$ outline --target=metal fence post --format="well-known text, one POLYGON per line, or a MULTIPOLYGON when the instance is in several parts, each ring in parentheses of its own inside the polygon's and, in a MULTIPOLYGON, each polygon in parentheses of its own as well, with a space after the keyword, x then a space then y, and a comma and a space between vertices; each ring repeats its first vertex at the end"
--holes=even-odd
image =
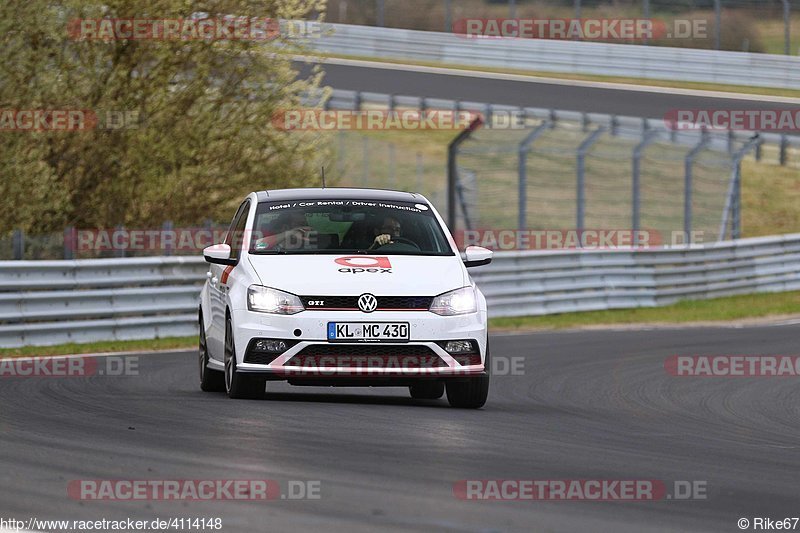
POLYGON ((719 50, 721 46, 721 0, 714 0, 715 24, 715 41, 714 46, 715 50, 719 50))
POLYGON ((416 152, 416 192, 422 192, 423 172, 424 174, 423 165, 423 157, 422 152, 416 152))
POLYGON ((366 135, 363 138, 363 163, 362 186, 366 187, 369 179, 370 169, 369 146, 369 139, 366 135))
POLYGON ((544 121, 537 127, 530 132, 520 143, 518 149, 518 229, 521 231, 527 227, 527 222, 526 218, 527 212, 527 157, 533 142, 543 133, 550 128, 550 122, 544 121))
POLYGON ((787 55, 791 55, 791 9, 790 5, 789 0, 782 0, 783 6, 784 28, 784 41, 785 39, 784 54, 787 55))
POLYGON ((376 0, 376 25, 379 27, 384 27, 384 0, 376 0))
MULTIPOLYGON (((125 249, 121 247, 117 249, 116 249, 114 253, 115 257, 120 258, 124 258, 126 255, 125 249)), ((122 225, 118 225, 115 229, 116 232, 124 232, 124 226, 122 225)), ((169 229, 171 230, 172 228, 170 225, 169 229)), ((127 238, 125 242, 129 242, 127 238)), ((166 226, 165 229, 167 229, 166 226)), ((171 254, 166 254, 169 255, 171 254)))
POLYGON ((395 152, 395 146, 393 143, 389 143, 388 147, 389 169, 389 189, 396 189, 396 179, 395 152))
POLYGON ((337 134, 338 146, 336 157, 338 169, 339 176, 343 177, 345 173, 345 131, 340 129, 337 134))
POLYGON ((739 150, 732 156, 732 172, 718 236, 718 240, 724 240, 727 230, 729 215, 732 221, 731 228, 731 239, 737 239, 741 237, 741 161, 750 151, 754 149, 758 150, 764 141, 756 134, 739 150))
MULTIPOLYGON (((171 243, 171 239, 167 239, 165 238, 168 232, 173 232, 173 222, 170 220, 168 220, 163 223, 162 230, 162 236, 161 243, 169 242, 171 243)), ((164 256, 171 256, 173 252, 172 244, 164 244, 164 256)))
POLYGON ((732 239, 736 240, 741 237, 741 161, 737 161, 735 173, 733 197, 732 222, 732 239))
MULTIPOLYGON (((649 19, 650 17, 650 0, 643 0, 643 18, 645 19, 649 19)), ((647 36, 645 36, 643 42, 644 46, 649 44, 649 40, 647 36)))
POLYGON ((692 166, 695 158, 707 145, 709 141, 707 132, 704 128, 701 135, 701 139, 696 146, 692 148, 685 158, 684 195, 684 231, 687 244, 691 244, 692 212, 692 183, 693 185, 692 166))
POLYGON ((12 236, 12 254, 14 260, 22 260, 24 257, 24 231, 21 229, 14 229, 12 236))
POLYGON ((70 260, 74 259, 75 248, 76 240, 76 232, 74 226, 68 226, 64 228, 63 244, 64 244, 64 260, 70 260))
POLYGON ((509 18, 516 18, 516 0, 509 0, 509 18))
POLYGON ((447 222, 450 230, 455 232, 456 224, 456 189, 458 181, 457 168, 457 155, 459 146, 470 137, 473 132, 483 124, 481 117, 478 117, 471 122, 469 126, 455 137, 448 146, 448 161, 447 159, 448 171, 447 208, 447 222))
POLYGON ((444 32, 453 32, 452 23, 452 0, 445 0, 444 5, 445 15, 444 32))
POLYGON ((585 198, 585 158, 589 150, 599 139, 606 130, 606 126, 600 126, 587 137, 580 145, 577 152, 577 174, 576 197, 576 230, 580 236, 584 228, 585 198))
POLYGON ((781 136, 780 145, 779 159, 781 167, 787 165, 788 156, 787 152, 788 148, 788 137, 783 133, 781 136))
POLYGON ((632 168, 632 229, 634 233, 638 237, 637 233, 640 229, 640 195, 641 159, 644 149, 655 141, 660 136, 657 131, 650 130, 645 132, 644 139, 633 149, 632 168))

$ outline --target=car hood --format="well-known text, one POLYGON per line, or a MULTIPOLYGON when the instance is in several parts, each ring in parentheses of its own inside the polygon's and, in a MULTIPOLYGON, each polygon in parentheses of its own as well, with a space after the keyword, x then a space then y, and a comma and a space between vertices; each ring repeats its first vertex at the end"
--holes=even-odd
POLYGON ((391 255, 387 256, 319 255, 248 255, 249 260, 263 285, 301 295, 350 296, 366 293, 390 296, 433 296, 470 284, 459 256, 437 256, 431 257, 391 255))

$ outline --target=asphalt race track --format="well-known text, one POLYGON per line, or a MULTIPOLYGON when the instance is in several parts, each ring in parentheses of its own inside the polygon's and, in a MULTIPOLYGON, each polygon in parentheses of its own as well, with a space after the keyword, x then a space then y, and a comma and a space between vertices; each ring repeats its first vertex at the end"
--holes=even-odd
MULTIPOLYGON (((391 94, 462 100, 488 103, 601 113, 653 118, 663 117, 668 111, 678 109, 724 109, 745 110, 769 108, 773 110, 797 108, 797 100, 767 101, 763 97, 748 95, 730 98, 711 97, 694 94, 682 94, 678 89, 662 89, 658 92, 630 89, 606 88, 602 83, 597 86, 586 86, 567 80, 557 82, 504 79, 493 73, 490 77, 456 76, 447 74, 371 66, 343 64, 326 64, 322 67, 325 73, 323 83, 337 89, 354 90, 391 94)), ((307 68, 301 70, 301 76, 309 73, 307 68)))
POLYGON ((799 325, 773 327, 562 332, 492 337, 494 358, 525 357, 522 375, 494 376, 487 406, 475 412, 450 408, 445 400, 414 401, 402 389, 310 389, 273 383, 264 401, 236 401, 198 390, 194 353, 150 354, 139 357, 139 376, 74 378, 3 378, 0 382, 0 517, 82 520, 221 517, 224 532, 282 531, 321 528, 339 531, 370 531, 379 526, 394 530, 511 531, 735 531, 740 517, 791 517, 800 515, 800 429, 800 389, 796 378, 692 378, 668 376, 662 364, 669 355, 740 354, 794 355, 798 352, 799 325), (641 479, 702 481, 708 485, 706 500, 633 502, 464 501, 454 497, 453 483, 464 479, 641 479), (272 479, 287 487, 290 480, 321 481, 320 500, 179 502, 169 501, 107 502, 68 499, 67 482, 78 479, 272 479))

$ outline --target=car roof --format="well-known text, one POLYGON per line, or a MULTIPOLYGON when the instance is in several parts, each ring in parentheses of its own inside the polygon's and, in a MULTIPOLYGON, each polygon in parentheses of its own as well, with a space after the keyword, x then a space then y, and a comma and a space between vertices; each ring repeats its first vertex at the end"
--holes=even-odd
POLYGON ((344 199, 371 200, 417 202, 426 201, 422 195, 415 193, 378 189, 359 188, 330 187, 326 188, 300 188, 260 191, 256 193, 259 202, 293 200, 344 199))

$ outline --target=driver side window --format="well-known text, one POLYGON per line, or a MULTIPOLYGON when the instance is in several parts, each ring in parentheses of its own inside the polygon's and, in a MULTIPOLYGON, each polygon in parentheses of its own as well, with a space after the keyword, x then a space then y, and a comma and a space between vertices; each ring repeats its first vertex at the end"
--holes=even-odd
POLYGON ((226 244, 230 244, 231 249, 230 259, 238 260, 241 252, 246 230, 246 224, 249 212, 250 201, 246 200, 240 207, 235 216, 232 222, 226 238, 226 244))

